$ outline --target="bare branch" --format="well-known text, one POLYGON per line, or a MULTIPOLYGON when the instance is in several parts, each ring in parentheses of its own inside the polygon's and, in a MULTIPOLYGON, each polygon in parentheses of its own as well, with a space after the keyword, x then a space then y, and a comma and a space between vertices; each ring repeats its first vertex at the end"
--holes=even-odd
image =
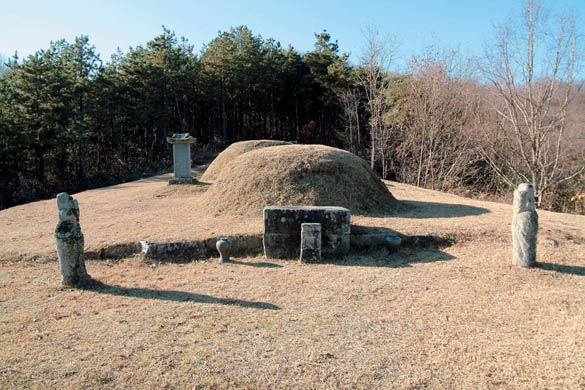
POLYGON ((563 149, 567 108, 575 95, 573 83, 576 64, 575 48, 578 37, 573 17, 568 17, 552 20, 547 10, 536 0, 528 0, 522 10, 521 23, 513 21, 498 27, 496 50, 488 51, 482 67, 483 73, 493 86, 497 98, 495 111, 500 118, 503 129, 514 135, 504 139, 511 141, 506 145, 507 154, 496 160, 491 153, 485 153, 486 158, 495 173, 511 185, 516 184, 504 173, 509 170, 518 178, 530 181, 535 187, 539 206, 546 191, 552 186, 575 177, 580 173, 567 170, 563 149))

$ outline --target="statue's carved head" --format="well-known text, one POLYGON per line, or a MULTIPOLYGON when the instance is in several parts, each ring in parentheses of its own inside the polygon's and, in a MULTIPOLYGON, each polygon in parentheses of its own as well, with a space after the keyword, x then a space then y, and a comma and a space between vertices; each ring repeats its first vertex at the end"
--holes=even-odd
POLYGON ((64 192, 57 195, 57 201, 59 212, 59 221, 72 221, 79 222, 79 209, 77 200, 76 200, 67 193, 64 192))
POLYGON ((514 212, 517 213, 526 211, 535 210, 534 189, 532 185, 528 183, 521 183, 518 187, 514 192, 514 199, 513 204, 514 212))

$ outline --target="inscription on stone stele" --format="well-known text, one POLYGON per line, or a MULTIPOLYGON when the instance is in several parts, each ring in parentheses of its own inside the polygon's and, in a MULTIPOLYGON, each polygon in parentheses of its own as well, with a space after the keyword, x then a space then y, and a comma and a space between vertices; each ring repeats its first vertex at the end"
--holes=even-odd
POLYGON ((174 178, 190 178, 191 165, 190 150, 190 144, 187 143, 183 144, 173 144, 174 170, 174 178))

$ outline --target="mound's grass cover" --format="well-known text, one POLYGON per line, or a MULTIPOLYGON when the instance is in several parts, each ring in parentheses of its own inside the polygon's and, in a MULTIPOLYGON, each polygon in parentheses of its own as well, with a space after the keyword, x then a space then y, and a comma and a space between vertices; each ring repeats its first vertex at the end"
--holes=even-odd
POLYGON ((283 145, 291 145, 290 142, 271 140, 251 140, 249 141, 244 141, 233 143, 221 153, 214 160, 207 169, 201 178, 202 181, 209 182, 216 180, 222 170, 233 160, 243 154, 253 150, 269 147, 283 145))
POLYGON ((346 151, 322 145, 286 145, 288 146, 269 147, 244 153, 227 164, 206 193, 202 196, 200 206, 214 214, 259 215, 266 205, 296 205, 337 206, 349 208, 353 214, 377 214, 389 212, 397 207, 399 203, 392 195, 380 179, 369 167, 366 161, 346 151))

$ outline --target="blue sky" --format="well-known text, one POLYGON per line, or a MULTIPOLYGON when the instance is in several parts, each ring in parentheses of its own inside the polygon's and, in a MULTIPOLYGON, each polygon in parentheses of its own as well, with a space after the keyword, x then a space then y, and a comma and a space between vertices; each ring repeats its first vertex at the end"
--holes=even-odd
MULTIPOLYGON (((354 0, 311 0, 280 1, 256 0, 159 1, 151 0, 134 1, 114 0, 89 1, 57 0, 0 0, 0 54, 9 57, 17 50, 21 58, 49 46, 49 42, 64 38, 69 41, 82 34, 88 36, 105 62, 119 46, 125 53, 129 46, 143 45, 162 31, 162 25, 187 38, 197 51, 216 36, 218 31, 224 31, 233 26, 246 25, 256 34, 276 39, 285 47, 291 44, 300 52, 311 51, 315 40, 313 34, 326 29, 339 44, 342 52, 351 53, 351 61, 357 62, 363 46, 363 29, 369 25, 376 25, 383 36, 395 36, 399 44, 400 63, 404 64, 415 54, 421 53, 425 46, 432 44, 451 49, 458 49, 463 55, 480 54, 484 44, 492 35, 493 25, 518 12, 523 2, 519 0, 395 0, 382 1, 354 0)), ((582 19, 585 14, 585 0, 545 0, 544 4, 553 11, 572 10, 582 19)))

